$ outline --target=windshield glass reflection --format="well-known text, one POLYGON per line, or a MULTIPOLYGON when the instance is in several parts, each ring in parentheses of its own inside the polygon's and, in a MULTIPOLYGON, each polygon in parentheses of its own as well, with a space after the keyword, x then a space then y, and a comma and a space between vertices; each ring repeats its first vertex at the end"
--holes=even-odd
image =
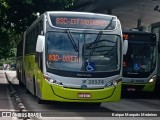
POLYGON ((96 39, 99 34, 83 33, 78 33, 58 32, 48 32, 46 36, 47 43, 46 46, 46 53, 47 67, 51 69, 54 69, 68 71, 78 71, 76 72, 85 71, 90 71, 94 72, 105 71, 114 71, 119 69, 120 63, 119 59, 118 52, 120 52, 119 48, 120 42, 120 37, 116 35, 110 35, 104 34, 102 33, 99 37, 97 41, 96 39))

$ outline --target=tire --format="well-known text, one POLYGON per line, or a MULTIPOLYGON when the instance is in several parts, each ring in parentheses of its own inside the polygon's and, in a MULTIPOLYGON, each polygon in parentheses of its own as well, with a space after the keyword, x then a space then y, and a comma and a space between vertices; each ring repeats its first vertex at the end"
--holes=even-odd
POLYGON ((30 94, 30 91, 27 89, 26 84, 26 79, 24 74, 25 86, 25 92, 26 94, 30 94))
POLYGON ((30 94, 30 92, 25 85, 25 92, 26 94, 30 94))
POLYGON ((36 96, 37 96, 36 92, 36 88, 35 77, 33 75, 33 95, 36 96))
POLYGON ((92 107, 100 107, 101 106, 101 102, 96 102, 98 103, 85 103, 87 106, 92 107))
POLYGON ((37 103, 42 104, 45 102, 37 96, 36 95, 36 99, 37 103))
POLYGON ((93 103, 91 104, 95 107, 100 107, 101 105, 101 103, 93 103))
POLYGON ((16 70, 16 75, 18 80, 20 80, 19 75, 19 70, 16 70))
POLYGON ((33 75, 33 84, 34 96, 36 96, 36 99, 37 103, 42 104, 45 102, 37 96, 36 92, 36 88, 35 77, 33 75))
POLYGON ((23 86, 23 82, 22 84, 21 80, 19 80, 19 86, 23 86))

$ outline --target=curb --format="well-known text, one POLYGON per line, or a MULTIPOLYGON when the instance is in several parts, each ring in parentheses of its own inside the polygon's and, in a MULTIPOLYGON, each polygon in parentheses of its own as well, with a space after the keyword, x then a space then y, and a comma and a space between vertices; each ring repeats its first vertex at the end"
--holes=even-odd
MULTIPOLYGON (((13 87, 13 86, 7 75, 6 71, 5 74, 7 81, 9 84, 7 85, 9 85, 8 89, 9 87, 10 97, 13 97, 14 101, 15 101, 18 108, 18 113, 27 113, 27 111, 21 100, 13 87)), ((31 119, 29 117, 22 117, 20 118, 24 120, 31 119)))

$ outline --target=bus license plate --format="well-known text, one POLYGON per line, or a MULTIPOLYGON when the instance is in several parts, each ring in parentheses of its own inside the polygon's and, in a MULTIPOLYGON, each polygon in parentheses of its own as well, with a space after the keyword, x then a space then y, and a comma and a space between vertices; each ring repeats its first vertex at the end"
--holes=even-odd
POLYGON ((89 93, 78 93, 78 97, 81 98, 90 98, 91 96, 91 94, 89 93))
POLYGON ((136 91, 136 89, 134 88, 127 88, 127 91, 136 91))
POLYGON ((104 84, 104 80, 82 80, 82 84, 93 85, 103 85, 104 84))

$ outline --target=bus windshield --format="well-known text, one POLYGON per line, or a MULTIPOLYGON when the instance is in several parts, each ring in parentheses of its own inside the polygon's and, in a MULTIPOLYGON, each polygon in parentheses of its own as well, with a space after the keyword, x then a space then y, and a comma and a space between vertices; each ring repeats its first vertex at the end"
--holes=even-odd
POLYGON ((124 57, 123 70, 124 76, 130 75, 131 74, 135 76, 137 74, 149 73, 153 71, 155 69, 156 65, 156 41, 152 41, 152 43, 150 40, 150 42, 137 40, 137 41, 128 40, 129 45, 127 53, 124 57))
POLYGON ((112 35, 101 33, 102 34, 96 33, 88 33, 82 32, 78 33, 74 32, 56 32, 51 31, 46 33, 46 52, 47 68, 52 69, 67 71, 75 71, 80 72, 84 71, 93 72, 100 72, 98 71, 107 72, 116 71, 119 69, 120 65, 120 57, 118 56, 120 51, 120 36, 116 35, 112 35))

